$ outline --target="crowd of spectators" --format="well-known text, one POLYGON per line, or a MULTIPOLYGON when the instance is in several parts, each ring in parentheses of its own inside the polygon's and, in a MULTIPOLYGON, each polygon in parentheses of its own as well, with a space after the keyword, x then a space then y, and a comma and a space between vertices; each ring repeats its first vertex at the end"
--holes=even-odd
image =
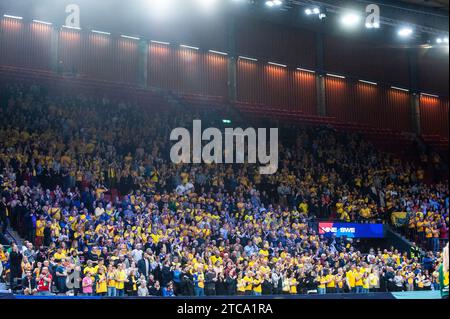
MULTIPOLYGON (((219 123, 209 111, 181 111, 169 106, 156 112, 150 107, 79 96, 48 96, 41 87, 12 85, 2 89, 0 96, 0 178, 2 194, 0 204, 1 234, 10 226, 26 240, 20 248, 15 243, 6 249, 0 246, 1 273, 12 289, 17 289, 26 294, 75 294, 121 296, 225 295, 246 294, 250 295, 386 291, 440 289, 438 267, 442 261, 440 244, 448 239, 448 187, 445 180, 424 183, 426 158, 416 162, 408 162, 379 151, 360 136, 336 131, 326 127, 306 128, 288 126, 281 128, 280 167, 275 175, 260 175, 255 165, 176 165, 169 162, 170 132, 175 127, 189 127, 195 117, 213 124, 219 123), (414 255, 391 248, 362 251, 353 240, 345 238, 326 238, 316 233, 310 222, 319 219, 338 219, 343 221, 392 223, 393 213, 405 220, 395 225, 411 239, 425 246, 426 256, 414 255)), ((435 153, 430 159, 435 167, 443 164, 435 153)))

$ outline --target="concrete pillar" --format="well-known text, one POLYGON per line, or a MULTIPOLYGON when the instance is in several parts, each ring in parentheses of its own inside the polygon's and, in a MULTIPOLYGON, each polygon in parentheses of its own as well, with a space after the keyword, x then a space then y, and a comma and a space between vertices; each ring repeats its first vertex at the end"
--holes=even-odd
POLYGON ((143 40, 139 42, 139 83, 142 87, 146 88, 148 85, 148 69, 149 49, 149 45, 147 41, 143 40))
POLYGON ((409 78, 410 94, 410 99, 411 115, 411 125, 413 132, 419 135, 421 134, 421 128, 420 105, 420 94, 418 85, 419 81, 418 58, 418 49, 412 48, 408 52, 408 60, 409 78))
POLYGON ((321 116, 327 116, 326 99, 325 75, 321 74, 316 74, 316 81, 317 101, 317 114, 321 116))
POLYGON ((416 92, 412 93, 411 94, 410 99, 411 111, 412 109, 411 116, 412 126, 413 132, 419 135, 421 134, 421 124, 420 103, 420 94, 416 92))
POLYGON ((231 102, 235 102, 237 99, 237 57, 233 56, 229 56, 228 59, 228 78, 227 82, 228 88, 228 101, 231 102))

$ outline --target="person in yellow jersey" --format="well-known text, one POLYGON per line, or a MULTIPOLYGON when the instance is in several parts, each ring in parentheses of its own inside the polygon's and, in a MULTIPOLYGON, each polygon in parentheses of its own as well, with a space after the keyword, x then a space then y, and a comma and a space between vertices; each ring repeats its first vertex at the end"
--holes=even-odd
POLYGON ((345 276, 344 272, 342 268, 339 268, 336 275, 334 277, 335 287, 336 293, 344 293, 345 285, 345 276))
POLYGON ((326 294, 326 290, 327 276, 327 271, 322 269, 318 274, 316 279, 317 285, 317 290, 318 294, 326 294))
POLYGON ((253 289, 253 295, 257 296, 261 296, 262 294, 262 279, 260 275, 258 273, 254 278, 252 283, 253 289))
POLYGON ((125 265, 122 263, 121 262, 118 266, 118 267, 115 278, 116 283, 117 297, 123 297, 125 294, 125 284, 127 281, 127 274, 125 270, 125 265))
POLYGON ((326 282, 326 293, 336 293, 336 289, 335 276, 332 272, 332 269, 329 269, 327 275, 325 276, 326 282))
POLYGON ((107 275, 104 269, 105 268, 100 268, 99 267, 98 272, 95 277, 96 288, 95 290, 97 295, 101 296, 105 296, 107 293, 108 287, 107 279, 107 275))
POLYGON ((355 293, 357 293, 358 294, 363 292, 363 280, 364 274, 365 272, 363 268, 358 265, 353 271, 355 280, 355 293))
POLYGON ((356 293, 356 288, 355 282, 356 284, 355 274, 356 270, 356 266, 354 264, 347 270, 346 275, 346 282, 348 290, 352 293, 356 293))
POLYGON ((196 297, 201 297, 205 296, 205 281, 204 268, 201 264, 197 267, 197 271, 193 273, 194 292, 196 297))
POLYGON ((241 272, 238 276, 237 281, 237 295, 242 296, 246 295, 245 294, 245 283, 241 272))
POLYGON ((44 231, 46 224, 45 218, 42 214, 39 219, 39 220, 36 221, 36 232, 35 243, 37 248, 39 248, 42 246, 44 239, 44 231))
POLYGON ((245 294, 248 295, 252 295, 253 293, 253 280, 254 282, 253 276, 254 276, 252 272, 250 271, 248 271, 243 278, 243 281, 245 285, 245 294))
POLYGON ((407 266, 404 273, 405 282, 406 290, 409 291, 414 291, 414 283, 415 275, 410 266, 407 266))
POLYGON ((370 283, 369 274, 366 272, 365 271, 362 277, 362 293, 366 294, 369 293, 370 289, 370 283))
POLYGON ((292 295, 296 295, 298 292, 297 285, 298 287, 298 282, 296 278, 294 273, 293 273, 290 278, 290 294, 292 295))
POLYGON ((96 270, 91 260, 88 260, 87 263, 86 267, 84 268, 83 273, 85 276, 89 272, 93 278, 91 279, 94 280, 94 275, 96 274, 96 270))
POLYGON ((114 266, 113 265, 109 265, 106 275, 107 279, 107 296, 110 297, 116 297, 117 293, 116 284, 116 270, 114 266))
POLYGON ((379 292, 380 290, 380 282, 379 271, 377 267, 374 267, 370 272, 369 277, 369 281, 370 287, 369 285, 370 292, 379 292))

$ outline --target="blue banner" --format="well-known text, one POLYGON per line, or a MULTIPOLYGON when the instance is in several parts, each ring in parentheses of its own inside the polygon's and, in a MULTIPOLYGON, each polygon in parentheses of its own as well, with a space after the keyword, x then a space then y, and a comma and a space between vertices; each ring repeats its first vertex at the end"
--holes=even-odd
POLYGON ((383 224, 365 224, 349 223, 327 222, 319 222, 319 233, 325 236, 330 237, 334 234, 338 237, 359 238, 384 238, 384 229, 383 224))

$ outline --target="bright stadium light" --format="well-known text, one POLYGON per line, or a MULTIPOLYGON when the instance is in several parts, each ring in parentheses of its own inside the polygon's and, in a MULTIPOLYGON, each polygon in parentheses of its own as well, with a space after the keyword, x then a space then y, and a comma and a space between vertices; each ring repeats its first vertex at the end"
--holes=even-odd
POLYGON ((343 79, 347 78, 344 76, 331 73, 327 73, 326 75, 330 77, 338 78, 343 79))
POLYGON ((361 16, 354 12, 349 12, 345 14, 344 14, 341 19, 341 23, 346 27, 353 27, 357 26, 360 22, 361 20, 361 16))
POLYGON ((322 12, 322 10, 318 7, 314 7, 312 8, 306 8, 305 10, 305 14, 309 16, 312 15, 318 16, 320 20, 326 17, 326 14, 322 12))
POLYGON ((268 62, 268 64, 275 66, 286 68, 287 68, 287 65, 273 62, 268 62))
POLYGON ((282 5, 282 1, 280 0, 268 0, 265 2, 266 6, 271 7, 281 6, 282 5))
POLYGON ((197 0, 198 5, 203 9, 210 9, 219 2, 216 0, 197 0))
POLYGON ((51 24, 53 23, 44 21, 38 20, 33 20, 34 23, 42 24, 47 25, 53 25, 51 24))
POLYGON ((123 38, 134 40, 140 40, 140 38, 138 37, 131 36, 125 35, 121 35, 122 39, 123 38))
POLYGON ((170 44, 169 42, 165 42, 161 41, 151 40, 151 43, 163 45, 170 45, 170 44))
POLYGON ((199 48, 197 47, 187 45, 181 44, 180 47, 193 50, 199 50, 199 48))
POLYGON ((165 14, 169 12, 169 11, 172 7, 172 0, 149 0, 149 9, 153 12, 151 13, 159 14, 165 14))
POLYGON ((62 27, 67 29, 71 29, 80 31, 81 29, 82 28, 72 26, 64 25, 62 27))
POLYGON ((425 93, 421 93, 421 95, 434 98, 439 98, 439 96, 434 94, 425 93))
POLYGON ((377 83, 375 82, 364 80, 359 80, 359 82, 371 85, 377 86, 377 83))
POLYGON ((91 30, 92 33, 100 34, 105 35, 111 35, 111 33, 103 31, 95 30, 91 30))
POLYGON ((448 37, 440 37, 436 39, 436 43, 439 44, 444 45, 442 44, 447 44, 447 45, 449 44, 449 40, 448 37))
POLYGON ((209 50, 210 53, 221 55, 226 56, 228 55, 228 53, 214 50, 209 50))
POLYGON ((315 71, 310 69, 302 68, 300 68, 300 67, 296 69, 299 71, 310 73, 316 73, 315 71))
POLYGON ((409 27, 403 27, 398 31, 398 35, 403 38, 407 38, 411 36, 413 33, 413 29, 409 27))
POLYGON ((256 62, 258 61, 258 59, 244 56, 239 56, 240 59, 251 61, 256 62))
POLYGON ((404 88, 395 86, 391 86, 392 89, 405 92, 409 92, 409 89, 404 88))
POLYGON ((23 20, 23 17, 11 15, 5 14, 4 13, 3 17, 13 19, 19 20, 23 20))

